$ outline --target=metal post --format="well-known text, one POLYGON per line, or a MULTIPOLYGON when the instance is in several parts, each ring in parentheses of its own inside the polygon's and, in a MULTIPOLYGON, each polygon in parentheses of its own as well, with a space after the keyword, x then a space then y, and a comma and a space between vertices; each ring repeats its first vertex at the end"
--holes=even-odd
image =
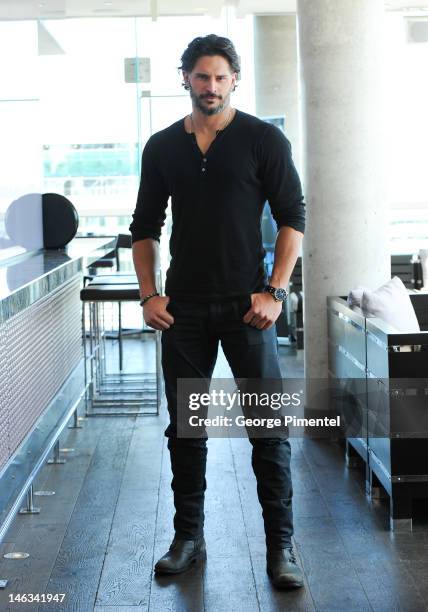
POLYGON ((26 507, 19 510, 19 514, 36 514, 40 513, 40 508, 34 506, 33 501, 33 485, 32 483, 27 491, 27 503, 26 507))
POLYGON ((74 429, 83 428, 83 426, 79 424, 78 417, 78 413, 77 406, 73 414, 73 423, 72 425, 68 425, 68 429, 74 429))
POLYGON ((64 459, 60 459, 59 438, 58 438, 54 446, 54 453, 53 458, 48 460, 47 463, 50 464, 64 464, 66 461, 64 459))

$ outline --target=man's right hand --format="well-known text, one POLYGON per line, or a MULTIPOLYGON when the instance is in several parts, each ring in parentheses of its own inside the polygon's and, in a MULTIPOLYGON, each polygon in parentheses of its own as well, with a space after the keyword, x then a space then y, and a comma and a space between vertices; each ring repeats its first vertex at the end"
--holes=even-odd
POLYGON ((156 330, 167 330, 174 323, 174 319, 170 313, 165 309, 171 299, 167 296, 154 296, 145 303, 143 307, 143 315, 145 323, 156 330))

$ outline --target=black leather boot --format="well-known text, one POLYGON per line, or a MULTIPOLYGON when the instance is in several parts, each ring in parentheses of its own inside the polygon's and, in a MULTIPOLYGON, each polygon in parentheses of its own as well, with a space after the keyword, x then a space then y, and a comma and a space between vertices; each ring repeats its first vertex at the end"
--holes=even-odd
POLYGON ((292 548, 279 549, 267 548, 267 572, 274 586, 279 589, 288 589, 303 587, 303 575, 297 564, 295 556, 292 548))
POLYGON ((158 560, 154 569, 156 574, 178 574, 190 568, 192 564, 205 557, 206 553, 205 539, 201 537, 195 540, 182 540, 174 538, 168 552, 158 560))

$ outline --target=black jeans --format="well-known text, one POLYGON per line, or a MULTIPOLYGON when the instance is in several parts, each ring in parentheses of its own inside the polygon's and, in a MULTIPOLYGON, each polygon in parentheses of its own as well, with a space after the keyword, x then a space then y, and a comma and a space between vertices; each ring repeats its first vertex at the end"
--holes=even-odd
MULTIPOLYGON (((204 517, 204 495, 206 488, 205 476, 207 453, 206 439, 197 438, 177 438, 177 378, 211 378, 216 361, 219 340, 235 378, 263 378, 280 379, 275 325, 268 330, 259 330, 241 321, 251 305, 251 297, 240 299, 231 299, 224 302, 198 303, 171 298, 167 308, 174 318, 174 324, 162 334, 162 362, 170 422, 165 432, 168 440, 173 477, 171 485, 174 493, 175 514, 174 525, 176 536, 181 539, 194 539, 203 533, 204 517)), ((252 445, 252 465, 257 481, 258 498, 262 507, 267 545, 279 548, 290 546, 293 532, 292 501, 293 493, 290 466, 291 447, 288 438, 265 438, 249 438, 252 445)))

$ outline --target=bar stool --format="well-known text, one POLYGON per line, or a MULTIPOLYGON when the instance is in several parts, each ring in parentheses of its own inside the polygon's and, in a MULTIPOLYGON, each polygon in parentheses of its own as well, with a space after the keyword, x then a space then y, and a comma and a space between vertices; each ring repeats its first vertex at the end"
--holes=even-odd
MULTIPOLYGON (((111 278, 109 282, 102 283, 102 276, 96 278, 81 290, 80 296, 82 301, 82 325, 84 352, 84 369, 86 396, 86 416, 107 415, 159 415, 159 406, 162 394, 160 331, 142 326, 141 333, 152 335, 155 345, 154 373, 126 374, 121 369, 116 373, 108 373, 106 365, 106 343, 103 312, 105 303, 140 302, 139 285, 133 281, 135 275, 126 275, 125 282, 119 282, 119 277, 111 278), (89 351, 87 345, 86 304, 89 309, 89 351)), ((160 274, 157 274, 157 283, 160 288, 160 274)))
MULTIPOLYGON (((132 249, 132 239, 131 234, 123 234, 119 233, 116 238, 114 249, 98 260, 88 269, 88 275, 84 276, 84 287, 89 281, 107 284, 123 284, 138 283, 136 275, 127 273, 121 271, 121 264, 120 255, 121 249, 132 249), (98 273, 98 268, 112 268, 116 266, 116 272, 98 273)), ((123 371, 123 347, 122 306, 121 301, 117 302, 118 322, 118 334, 119 350, 118 354, 119 364, 119 370, 123 371)), ((103 308, 102 313, 105 313, 103 308)))
POLYGON ((97 270, 100 268, 107 269, 105 268, 112 269, 116 266, 117 269, 117 238, 116 243, 114 250, 108 253, 96 261, 91 264, 88 269, 88 273, 90 276, 94 276, 98 274, 97 270))
MULTIPOLYGON (((136 274, 128 274, 118 272, 120 273, 103 274, 93 277, 91 281, 91 286, 104 285, 138 285, 138 280, 136 274)), ((118 358, 119 364, 119 371, 123 371, 123 337, 122 314, 122 306, 121 302, 117 302, 118 314, 118 329, 117 334, 119 354, 118 358)), ((105 343, 106 333, 102 333, 101 336, 104 361, 101 362, 105 365, 105 343)), ((101 325, 101 329, 105 331, 104 308, 102 308, 100 314, 102 318, 101 325)), ((151 333, 152 329, 143 326, 142 332, 144 333, 148 331, 151 333)))
MULTIPOLYGON (((117 236, 114 252, 117 272, 113 275, 120 277, 123 273, 121 270, 121 262, 120 255, 121 249, 132 249, 132 238, 131 234, 123 234, 119 233, 117 236)), ((118 328, 119 350, 119 368, 121 372, 123 368, 123 348, 122 325, 122 306, 121 302, 118 302, 118 328)), ((135 275, 135 282, 138 282, 135 275)))

